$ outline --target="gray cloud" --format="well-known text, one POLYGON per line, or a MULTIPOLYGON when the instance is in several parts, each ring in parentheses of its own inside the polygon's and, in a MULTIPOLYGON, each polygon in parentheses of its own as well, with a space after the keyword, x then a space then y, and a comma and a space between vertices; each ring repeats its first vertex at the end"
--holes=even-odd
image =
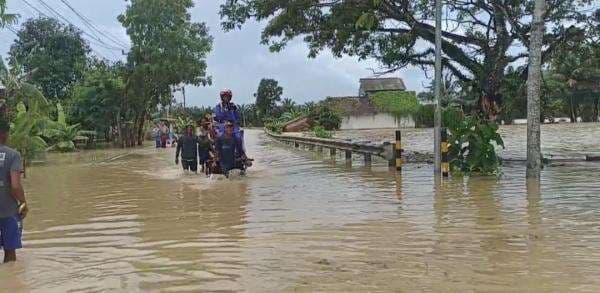
MULTIPOLYGON (((300 41, 293 41, 282 53, 272 53, 264 46, 260 44, 260 32, 263 24, 251 22, 240 31, 225 33, 220 29, 219 6, 223 1, 205 0, 196 0, 196 5, 192 11, 193 20, 207 22, 214 40, 214 48, 207 61, 209 73, 213 78, 213 85, 206 87, 187 87, 188 105, 212 105, 216 103, 219 91, 223 88, 230 88, 234 91, 236 103, 249 103, 253 101, 253 95, 261 78, 265 77, 277 79, 284 88, 284 96, 292 98, 299 103, 314 100, 319 100, 329 96, 355 95, 358 90, 358 78, 373 75, 369 68, 379 68, 375 61, 359 61, 352 57, 334 58, 330 52, 324 52, 315 59, 307 59, 307 47, 300 41)), ((126 33, 115 18, 124 11, 126 4, 123 0, 83 1, 70 0, 73 7, 88 17, 100 28, 114 35, 124 43, 129 44, 126 33)), ((409 89, 420 91, 427 82, 421 70, 416 68, 409 68, 393 75, 404 79, 409 89)), ((71 11, 58 0, 44 0, 82 29, 88 30, 71 11)), ((21 14, 23 20, 38 15, 20 0, 9 1, 9 11, 21 14)), ((0 32, 0 52, 7 52, 15 36, 6 29, 0 32)), ((96 44, 92 44, 93 49, 103 56, 112 60, 123 58, 120 52, 103 48, 96 44)), ((38 1, 28 1, 51 16, 51 12, 44 11, 38 1)))

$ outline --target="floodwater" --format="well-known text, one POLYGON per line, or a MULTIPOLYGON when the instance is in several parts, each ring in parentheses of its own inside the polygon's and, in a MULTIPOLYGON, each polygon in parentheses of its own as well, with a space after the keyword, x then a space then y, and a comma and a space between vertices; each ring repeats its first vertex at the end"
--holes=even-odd
POLYGON ((140 149, 131 151, 115 150, 49 156, 48 164, 30 169, 25 184, 32 212, 25 222, 24 249, 18 252, 19 263, 0 266, 0 292, 227 292, 232 291, 267 292, 600 292, 600 164, 575 163, 544 169, 541 186, 524 181, 524 169, 519 166, 507 167, 500 178, 453 178, 435 184, 430 165, 407 165, 400 177, 378 165, 368 168, 336 162, 325 156, 292 149, 272 141, 259 131, 248 131, 248 150, 257 160, 248 177, 231 181, 183 175, 173 163, 173 150, 140 149))
MULTIPOLYGON (((544 156, 548 158, 567 159, 578 159, 585 158, 585 154, 596 153, 600 153, 600 123, 579 123, 573 124, 569 123, 567 124, 548 124, 542 125, 542 151, 544 156)), ((511 125, 509 126, 501 126, 499 132, 502 136, 505 143, 505 149, 498 148, 498 151, 503 158, 510 159, 522 160, 526 158, 526 125, 511 125)), ((412 152, 433 153, 433 129, 403 129, 402 133, 403 145, 406 150, 412 152)), ((391 129, 384 129, 382 130, 371 130, 341 131, 336 133, 336 137, 341 138, 350 138, 360 140, 371 140, 375 142, 382 141, 391 141, 395 140, 395 130, 391 129)))

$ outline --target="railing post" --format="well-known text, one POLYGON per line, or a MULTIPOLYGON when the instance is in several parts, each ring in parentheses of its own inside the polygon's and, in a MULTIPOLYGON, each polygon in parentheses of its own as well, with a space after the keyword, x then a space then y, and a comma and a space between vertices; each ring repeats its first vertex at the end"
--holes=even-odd
POLYGON ((371 154, 364 154, 364 162, 366 167, 371 166, 372 162, 372 158, 371 154))
POLYGON ((330 151, 330 156, 334 157, 335 155, 336 157, 337 152, 338 151, 334 148, 331 148, 330 151))
POLYGON ((401 171, 402 169, 403 162, 402 155, 403 151, 402 146, 402 140, 401 131, 397 130, 395 134, 396 138, 396 140, 394 149, 395 153, 394 152, 395 162, 395 166, 397 171, 401 171))
POLYGON ((447 128, 442 128, 441 131, 441 156, 442 161, 441 166, 442 176, 445 177, 449 177, 450 170, 449 161, 449 148, 448 137, 447 128))
POLYGON ((346 161, 350 161, 351 163, 352 159, 352 151, 345 151, 345 157, 346 161))

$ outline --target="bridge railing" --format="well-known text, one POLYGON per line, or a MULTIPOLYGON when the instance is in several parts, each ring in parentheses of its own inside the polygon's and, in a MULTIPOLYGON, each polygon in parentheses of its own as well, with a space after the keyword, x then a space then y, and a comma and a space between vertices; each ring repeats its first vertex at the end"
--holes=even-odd
POLYGON ((281 134, 274 133, 266 130, 267 135, 281 142, 290 144, 296 147, 307 146, 311 151, 315 148, 322 148, 329 149, 332 156, 336 155, 338 151, 345 152, 345 157, 347 161, 351 161, 353 154, 357 154, 363 156, 366 165, 371 165, 373 155, 374 156, 382 158, 390 162, 396 162, 396 152, 393 150, 395 145, 389 142, 377 143, 373 143, 370 141, 356 141, 331 139, 281 134))

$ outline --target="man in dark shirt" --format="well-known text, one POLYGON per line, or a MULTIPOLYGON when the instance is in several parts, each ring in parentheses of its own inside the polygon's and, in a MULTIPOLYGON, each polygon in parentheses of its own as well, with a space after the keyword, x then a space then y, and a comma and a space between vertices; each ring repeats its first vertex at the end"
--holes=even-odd
POLYGON ((179 162, 179 156, 181 152, 181 161, 184 171, 191 171, 197 174, 198 158, 198 139, 194 132, 193 126, 189 125, 186 129, 186 134, 180 137, 177 144, 176 157, 175 163, 178 164, 179 162))
POLYGON ((4 262, 12 262, 16 261, 16 250, 22 247, 21 241, 22 227, 21 222, 27 215, 28 209, 23 188, 21 184, 21 175, 22 167, 20 155, 18 152, 10 148, 5 145, 8 139, 10 127, 7 121, 0 120, 0 245, 4 251, 4 262))
POLYGON ((227 122, 225 126, 225 132, 222 136, 217 139, 216 144, 216 149, 219 163, 223 173, 227 178, 230 171, 234 169, 239 168, 237 162, 245 159, 246 158, 241 141, 234 134, 234 126, 232 122, 227 122))

